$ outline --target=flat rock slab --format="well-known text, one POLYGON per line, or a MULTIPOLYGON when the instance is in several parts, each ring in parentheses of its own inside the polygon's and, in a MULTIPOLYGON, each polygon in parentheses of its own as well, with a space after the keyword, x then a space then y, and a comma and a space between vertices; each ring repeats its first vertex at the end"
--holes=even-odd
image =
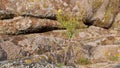
POLYGON ((3 34, 18 34, 22 33, 35 32, 42 32, 52 30, 58 28, 60 28, 60 23, 56 21, 47 19, 42 19, 27 17, 23 17, 19 16, 21 17, 16 17, 13 19, 4 20, 0 20, 0 33, 3 34))

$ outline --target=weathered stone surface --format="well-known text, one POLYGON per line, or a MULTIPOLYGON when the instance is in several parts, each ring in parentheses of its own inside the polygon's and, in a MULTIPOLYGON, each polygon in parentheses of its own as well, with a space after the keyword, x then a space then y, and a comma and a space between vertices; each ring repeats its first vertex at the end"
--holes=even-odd
POLYGON ((114 22, 115 20, 115 18, 119 12, 120 11, 119 8, 120 1, 118 0, 113 0, 115 1, 111 0, 104 0, 101 6, 100 5, 100 9, 99 7, 96 13, 95 13, 92 19, 95 20, 93 19, 97 20, 94 22, 94 26, 95 25, 106 28, 110 28, 114 22), (111 5, 112 5, 112 6, 111 7, 111 5))
POLYGON ((35 16, 51 17, 55 15, 59 9, 66 11, 74 12, 78 12, 80 8, 78 8, 82 5, 86 5, 84 7, 87 12, 90 11, 91 11, 90 14, 92 11, 92 10, 90 6, 91 5, 89 5, 87 0, 74 0, 76 1, 68 0, 63 0, 59 1, 53 0, 30 0, 26 1, 22 0, 23 1, 19 0, 11 0, 13 1, 9 0, 5 0, 3 1, 1 0, 0 3, 1 1, 0 9, 3 10, 10 12, 14 14, 23 15, 25 14, 28 15, 26 14, 30 15, 28 14, 35 16))
POLYGON ((55 29, 56 28, 60 28, 60 23, 56 21, 47 19, 39 19, 27 17, 23 17, 19 16, 21 17, 15 17, 14 19, 4 20, 0 20, 0 33, 3 34, 15 34, 26 33, 30 32, 28 33, 33 32, 42 32, 55 29))
POLYGON ((81 16, 81 14, 84 14, 80 12, 85 12, 85 17, 82 17, 86 24, 91 25, 89 24, 94 24, 94 25, 106 28, 110 28, 115 19, 116 16, 119 11, 119 4, 120 4, 119 0, 103 0, 105 1, 97 0, 98 1, 90 0, 91 1, 87 0, 73 0, 75 1, 69 0, 59 0, 61 1, 53 0, 26 0, 28 1, 22 0, 1 0, 0 3, 1 1, 0 10, 1 10, 0 15, 1 15, 0 18, 2 19, 6 19, 6 17, 8 18, 21 15, 24 16, 29 16, 41 18, 45 18, 56 19, 56 15, 58 10, 60 9, 65 12, 68 13, 66 12, 71 12, 72 14, 76 14, 81 16))
POLYGON ((95 47, 95 50, 93 50, 92 55, 92 62, 105 62, 114 61, 118 61, 119 63, 119 59, 120 53, 119 51, 120 47, 119 49, 120 46, 118 45, 108 45, 104 46, 101 46, 95 47))
POLYGON ((110 28, 115 19, 115 22, 119 22, 119 14, 117 15, 118 11, 119 13, 119 8, 120 0, 67 0, 0 0, 0 67, 2 68, 7 67, 7 68, 11 67, 22 68, 31 67, 33 66, 37 68, 47 67, 47 68, 52 66, 57 68, 56 64, 61 64, 70 65, 68 66, 62 66, 68 68, 66 67, 72 66, 74 68, 95 68, 97 67, 102 68, 106 67, 107 68, 119 68, 120 66, 119 62, 120 60, 120 36, 119 25, 113 29, 109 29, 109 30, 101 28, 99 27, 110 28), (60 23, 57 21, 56 16, 59 10, 60 10, 67 14, 68 13, 79 15, 80 17, 83 11, 85 15, 86 16, 81 18, 83 19, 85 24, 89 25, 93 25, 100 26, 100 27, 91 26, 87 28, 80 32, 79 33, 79 29, 74 36, 70 39, 67 38, 65 34, 66 32, 65 30, 59 31, 61 30, 55 31, 45 32, 43 31, 47 31, 52 29, 61 28, 60 23), (2 60, 9 60, 16 60, 12 62, 8 61, 8 63, 3 63, 4 61, 2 60), (3 35, 5 34, 14 34, 12 35, 3 35), (46 63, 42 61, 50 62, 46 63), (37 33, 32 33, 33 32, 39 32, 37 33), (38 33, 40 32, 44 32, 45 33, 38 33), (16 35, 19 34, 22 33, 21 35, 16 35))
POLYGON ((16 68, 14 67, 19 68, 25 68, 29 67, 42 68, 51 68, 49 67, 54 68, 61 68, 59 67, 64 68, 119 68, 120 67, 120 63, 113 62, 105 63, 100 63, 85 65, 75 65, 71 66, 73 65, 67 66, 60 64, 62 65, 57 64, 59 65, 51 64, 45 61, 41 61, 37 63, 26 64, 22 62, 24 61, 16 61, 12 62, 6 61, 8 62, 3 62, 1 65, 0 63, 1 67, 0 65, 1 68, 8 67, 13 68, 11 67, 16 68))
MULTIPOLYGON (((119 32, 112 29, 108 30, 98 27, 92 26, 88 28, 81 32, 79 32, 78 36, 75 37, 69 40, 67 38, 63 38, 61 34, 59 34, 63 32, 55 31, 39 34, 35 34, 17 35, 0 35, 0 44, 1 48, 5 53, 6 59, 21 59, 16 62, 21 66, 21 63, 24 66, 27 66, 23 64, 26 64, 26 62, 28 66, 32 64, 34 64, 38 63, 38 65, 40 65, 39 62, 42 61, 46 61, 50 63, 55 64, 60 63, 72 66, 78 65, 76 67, 84 68, 91 67, 95 68, 96 67, 115 67, 119 66, 119 62, 118 64, 120 58, 119 57, 119 42, 120 38, 118 34, 118 33, 119 32), (83 65, 85 64, 90 64, 88 65, 83 65), (57 35, 55 34, 56 32, 57 34, 57 35), (28 59, 27 60, 27 61, 24 60, 28 59), (105 65, 108 64, 107 66, 105 65), (79 36, 79 40, 78 38, 79 36), (86 36, 83 36, 84 35, 86 36), (24 58, 25 57, 27 58, 24 58), (31 64, 28 64, 29 63, 31 64)), ((1 52, 1 56, 5 56, 2 54, 1 52)), ((6 66, 4 63, 3 64, 3 66, 6 66)), ((7 63, 9 64, 10 62, 7 63)), ((6 65, 8 66, 10 65, 6 65)))
POLYGON ((0 49, 0 61, 7 60, 7 56, 6 52, 2 49, 0 49))
POLYGON ((117 29, 119 29, 120 21, 120 13, 116 16, 115 21, 115 22, 112 27, 112 28, 117 29))
POLYGON ((21 55, 20 57, 20 52, 21 48, 17 46, 13 43, 12 42, 6 41, 7 42, 0 43, 1 48, 7 53, 6 56, 7 54, 7 59, 13 59, 22 57, 21 55))
POLYGON ((72 41, 59 38, 52 37, 42 36, 39 34, 31 34, 29 35, 23 35, 15 36, 7 37, 7 40, 1 42, 0 45, 3 50, 7 53, 7 59, 14 59, 21 58, 27 56, 35 57, 33 56, 38 55, 41 60, 45 60, 51 63, 60 63, 67 64, 82 63, 77 60, 81 60, 83 58, 87 59, 88 57, 88 51, 86 49, 82 48, 82 44, 79 43, 79 42, 71 40, 72 41))
MULTIPOLYGON (((50 62, 57 63, 62 62, 69 65, 69 64, 80 63, 79 60, 83 58, 89 59, 91 58, 95 59, 94 61, 98 62, 96 61, 98 60, 96 59, 100 59, 99 57, 97 58, 98 55, 99 54, 101 53, 102 55, 100 57, 105 55, 102 54, 104 50, 107 51, 107 48, 106 46, 113 48, 115 44, 119 44, 119 38, 116 36, 115 38, 116 32, 115 34, 110 31, 109 32, 106 30, 102 28, 91 26, 90 28, 85 30, 84 33, 89 35, 82 38, 80 33, 79 35, 80 39, 69 40, 61 39, 63 38, 59 36, 60 33, 57 34, 58 36, 60 38, 56 38, 58 37, 55 35, 54 34, 54 32, 50 34, 49 32, 48 35, 44 33, 46 35, 41 34, 37 34, 21 35, 15 36, 5 35, 1 35, 0 40, 1 38, 0 46, 1 44, 1 47, 7 54, 8 59, 13 59, 25 56, 30 56, 39 55, 39 58, 41 58, 50 62), (110 40, 110 44, 109 42, 105 42, 105 40, 110 40), (107 45, 102 47, 104 48, 99 48, 102 45, 107 45), (111 41, 112 39, 117 41, 111 41), (93 32, 93 29, 97 29, 95 30, 93 32), (99 41, 96 40, 100 39, 99 40, 99 41), (111 46, 108 45, 112 44, 111 45, 111 46), (102 49, 104 49, 103 50, 99 50, 102 49), (91 31, 92 29, 92 33, 91 31), (97 45, 97 49, 96 47, 97 45), (91 44, 92 43, 94 44, 91 44)), ((107 58, 103 59, 101 60, 107 60, 105 59, 107 58)), ((116 51, 115 47, 113 50, 115 49, 116 51)), ((111 49, 110 51, 108 50, 110 53, 111 49)), ((102 61, 98 61, 99 62, 101 62, 102 61)), ((82 31, 81 33, 83 33, 82 31)), ((118 48, 117 46, 116 48, 118 48)), ((90 59, 89 61, 91 61, 90 59)))

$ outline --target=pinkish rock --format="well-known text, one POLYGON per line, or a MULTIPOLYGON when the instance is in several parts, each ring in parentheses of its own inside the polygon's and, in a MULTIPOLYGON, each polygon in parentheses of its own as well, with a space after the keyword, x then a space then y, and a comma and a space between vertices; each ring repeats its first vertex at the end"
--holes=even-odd
POLYGON ((20 54, 21 48, 17 46, 13 43, 8 41, 5 42, 1 43, 0 44, 1 48, 6 52, 7 58, 7 59, 11 59, 20 58, 20 54))
POLYGON ((78 18, 83 18, 81 19, 85 20, 85 24, 89 25, 93 25, 91 24, 98 26, 106 28, 110 28, 114 22, 116 16, 119 11, 119 4, 120 4, 119 0, 103 0, 105 1, 97 0, 98 1, 90 0, 91 1, 87 0, 73 0, 75 1, 69 0, 59 0, 61 1, 53 0, 26 0, 28 1, 22 0, 1 0, 0 3, 1 1, 0 10, 1 10, 0 13, 0 18, 3 19, 12 18, 16 16, 27 16, 40 18, 55 19, 56 19, 56 15, 59 9, 65 12, 66 13, 71 12, 71 14, 75 14, 79 16, 81 16, 81 17, 78 18), (82 14, 86 14, 84 16, 86 17, 82 17, 82 15, 82 14), (82 13, 83 11, 85 13, 82 13), (112 8, 111 6, 112 4, 112 8), (112 11, 113 10, 115 11, 112 11))
POLYGON ((70 42, 70 40, 66 40, 61 38, 54 37, 42 36, 39 34, 30 34, 28 35, 21 35, 8 37, 6 38, 7 40, 2 41, 0 44, 1 48, 5 51, 7 55, 7 59, 14 59, 19 58, 19 59, 26 56, 30 57, 28 56, 34 57, 36 55, 40 56, 40 59, 43 60, 43 59, 48 61, 51 62, 55 63, 58 62, 58 63, 60 62, 64 62, 62 63, 67 64, 82 63, 77 61, 80 60, 83 58, 87 59, 88 57, 88 51, 81 46, 83 45, 79 43, 79 42, 71 40, 70 42))
POLYGON ((0 20, 0 33, 3 34, 18 34, 22 33, 35 32, 41 32, 55 29, 56 28, 60 28, 60 23, 56 21, 47 19, 41 19, 26 17, 15 17, 14 19, 4 20, 0 20))

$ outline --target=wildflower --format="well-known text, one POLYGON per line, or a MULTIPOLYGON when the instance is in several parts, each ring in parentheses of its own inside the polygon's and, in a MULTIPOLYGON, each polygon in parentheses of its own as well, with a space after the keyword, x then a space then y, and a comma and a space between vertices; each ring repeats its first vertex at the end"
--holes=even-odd
POLYGON ((61 14, 63 12, 60 8, 57 12, 59 13, 57 14, 61 14))

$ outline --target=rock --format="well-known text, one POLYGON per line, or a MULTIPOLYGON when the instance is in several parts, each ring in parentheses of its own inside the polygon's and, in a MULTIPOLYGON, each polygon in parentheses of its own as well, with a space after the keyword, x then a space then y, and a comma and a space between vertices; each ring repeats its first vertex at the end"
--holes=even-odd
POLYGON ((11 67, 20 68, 26 68, 30 67, 41 68, 47 68, 51 67, 57 68, 61 67, 70 68, 94 68, 98 67, 103 68, 105 67, 110 68, 119 68, 120 66, 119 62, 120 60, 120 46, 119 27, 115 27, 118 29, 110 29, 108 30, 103 28, 110 28, 113 23, 115 22, 119 22, 119 7, 120 1, 118 0, 65 0, 0 0, 0 68, 7 68, 11 67), (57 13, 69 14, 78 16, 79 20, 85 22, 83 23, 89 26, 89 27, 79 32, 79 30, 75 32, 74 36, 72 38, 68 38, 65 34, 67 30, 59 30, 61 29, 65 29, 65 27, 61 27, 60 23, 57 18, 57 13), (60 29, 56 31, 49 31, 51 30, 55 30, 60 29), (95 27, 98 26, 100 27, 95 27))
POLYGON ((42 32, 52 30, 58 28, 60 28, 60 23, 56 21, 45 19, 39 19, 27 17, 15 17, 14 19, 4 20, 0 20, 0 33, 3 34, 18 34, 23 33, 38 32, 42 32))
MULTIPOLYGON (((119 3, 120 3, 119 0, 113 0, 115 1, 109 0, 105 0, 101 3, 103 4, 99 3, 100 4, 102 5, 100 6, 99 7, 95 13, 95 14, 92 19, 97 21, 94 21, 94 25, 95 25, 106 28, 110 28, 114 22, 115 18, 117 15, 119 11, 119 3), (113 7, 110 6, 111 4, 112 6, 113 7), (116 6, 117 4, 118 6, 118 7, 116 6), (107 9, 106 10, 106 8, 107 8, 107 9), (113 10, 114 10, 114 11, 113 12, 113 10)), ((99 1, 98 0, 98 2, 99 2, 99 1)))
POLYGON ((85 24, 89 25, 93 25, 91 24, 105 28, 110 28, 114 22, 115 18, 117 15, 119 11, 119 2, 120 4, 119 0, 113 0, 115 1, 110 0, 98 1, 89 0, 91 1, 85 0, 77 0, 73 1, 63 0, 59 1, 53 0, 45 0, 47 1, 42 0, 38 1, 40 0, 32 0, 26 1, 22 0, 24 1, 18 0, 1 0, 0 3, 1 1, 0 10, 0 16, 1 14, 0 18, 3 19, 12 18, 16 16, 27 16, 41 18, 45 18, 49 19, 56 20, 56 15, 59 9, 60 10, 65 11, 65 13, 67 13, 71 12, 71 14, 75 14, 82 17, 78 17, 83 19, 84 21, 85 19, 85 24), (111 7, 112 4, 112 9, 111 7), (115 11, 112 11, 113 10, 115 11), (83 12, 85 13, 82 13, 83 12))
POLYGON ((29 68, 27 67, 36 68, 61 68, 59 67, 66 68, 76 68, 72 66, 66 66, 61 64, 60 66, 60 64, 56 65, 55 64, 51 64, 45 61, 41 61, 37 63, 26 64, 18 61, 11 62, 7 61, 6 63, 2 63, 0 67, 2 68, 6 67, 10 68, 14 67, 13 68, 15 67, 18 68, 29 68))
POLYGON ((82 42, 86 43, 85 44, 89 42, 93 42, 93 40, 95 44, 95 39, 97 42, 97 39, 100 40, 104 37, 111 36, 112 34, 113 33, 109 34, 108 30, 98 27, 94 26, 90 26, 90 27, 81 32, 79 32, 79 36, 82 42))
POLYGON ((20 63, 20 61, 16 61, 10 62, 11 61, 4 62, 1 64, 0 65, 1 68, 8 67, 13 68, 11 67, 15 68, 13 67, 20 68, 25 68, 30 67, 35 68, 33 67, 38 68, 51 68, 49 67, 54 68, 61 68, 59 67, 66 68, 89 68, 87 67, 92 68, 98 68, 96 67, 103 68, 119 68, 120 66, 120 64, 115 62, 113 64, 112 62, 108 63, 98 63, 86 65, 82 65, 68 66, 60 64, 55 65, 55 64, 48 63, 47 61, 41 61, 37 63, 26 64, 22 62, 22 59, 20 63))
POLYGON ((117 40, 116 37, 112 36, 108 36, 110 37, 107 37, 103 40, 101 42, 102 45, 114 45, 115 44, 117 40))
POLYGON ((16 59, 21 57, 23 57, 19 55, 21 55, 20 50, 21 52, 21 48, 17 46, 13 43, 8 41, 1 43, 0 44, 1 48, 5 51, 7 59, 16 59))
MULTIPOLYGON (((24 1, 19 0, 13 1, 6 0, 2 1, 2 0, 0 1, 1 3, 0 8, 3 12, 0 13, 2 13, 6 14, 8 13, 4 13, 5 12, 4 11, 12 14, 19 15, 29 15, 41 17, 46 18, 55 18, 55 14, 56 15, 58 10, 60 9, 64 11, 65 11, 69 12, 67 11, 73 12, 75 13, 79 11, 80 8, 79 7, 85 3, 86 7, 85 5, 84 7, 87 12, 91 11, 90 14, 92 11, 92 9, 88 3, 88 1, 86 0, 76 1, 78 0, 73 1, 63 0, 59 1, 53 0, 45 0, 47 1, 42 0, 38 1, 40 0, 35 0, 31 1, 33 0, 26 1, 22 0, 24 1)), ((89 12, 88 14, 90 15, 89 12)))
POLYGON ((29 35, 24 35, 26 36, 22 37, 22 40, 19 40, 16 42, 13 41, 16 41, 15 37, 12 41, 12 42, 16 43, 16 44, 21 46, 24 50, 30 52, 28 53, 32 53, 31 54, 36 52, 38 54, 43 54, 43 53, 52 51, 61 50, 63 46, 64 48, 64 45, 63 45, 65 42, 65 40, 60 38, 49 37, 45 36, 41 36, 38 34, 33 34, 29 35))
POLYGON ((120 55, 119 49, 119 45, 108 45, 104 46, 101 46, 95 47, 92 53, 92 62, 106 62, 115 61, 119 61, 119 55, 120 57, 119 53, 120 55))
POLYGON ((118 13, 115 19, 115 23, 113 24, 112 28, 115 29, 119 30, 120 20, 120 13, 118 13))
MULTIPOLYGON (((18 59, 16 60, 22 63, 18 63, 18 66, 22 64, 23 63, 22 67, 23 66, 26 66, 23 64, 25 64, 25 60, 29 60, 31 61, 26 61, 29 64, 26 64, 27 66, 31 66, 31 64, 35 65, 37 64, 41 66, 44 64, 39 64, 40 61, 45 61, 49 63, 55 64, 60 63, 70 66, 74 67, 78 67, 82 68, 92 67, 94 68, 98 66, 103 67, 105 66, 105 68, 107 63, 109 65, 106 67, 115 67, 119 66, 118 62, 119 62, 119 43, 120 37, 116 35, 119 32, 115 31, 111 31, 114 29, 107 30, 99 27, 91 26, 90 27, 81 32, 79 32, 80 40, 71 38, 72 39, 65 38, 58 35, 63 32, 58 31, 54 31, 42 33, 38 33, 21 35, 0 35, 0 44, 1 48, 4 53, 1 53, 3 57, 5 54, 6 58, 5 60, 7 59, 11 60, 15 60, 18 59), (54 33, 57 33, 57 35, 55 34, 54 36, 54 33), (83 38, 82 35, 85 35, 83 38), (113 63, 116 62, 116 64, 113 63), (74 66, 77 65, 79 66, 74 66), (118 65, 116 65, 117 63, 118 65), (114 41, 111 41, 112 40, 114 41), (20 61, 21 60, 23 61, 20 61)), ((10 66, 12 66, 10 61, 8 63, 7 67, 8 66, 10 62, 10 66)), ((3 64, 3 66, 6 66, 6 65, 3 64)))
POLYGON ((47 61, 51 63, 62 63, 66 65, 82 64, 89 64, 88 55, 88 54, 87 50, 83 49, 80 45, 70 45, 64 48, 64 49, 53 52, 51 52, 44 54, 39 57, 42 57, 43 59, 43 55, 47 61), (82 62, 81 62, 84 58, 86 61, 86 63, 82 62))
POLYGON ((6 52, 2 49, 0 49, 0 61, 7 60, 7 56, 6 52))
POLYGON ((51 63, 61 63, 69 65, 72 64, 76 63, 79 64, 83 63, 78 61, 80 60, 83 59, 88 59, 88 51, 85 49, 83 49, 82 44, 76 41, 71 40, 70 42, 70 40, 66 40, 61 38, 54 37, 42 36, 39 34, 31 34, 27 35, 22 35, 7 37, 9 39, 5 41, 2 41, 0 44, 1 48, 5 51, 7 55, 7 59, 11 59, 10 60, 24 57, 28 56, 29 58, 30 56, 33 57, 36 55, 38 55, 41 60, 45 60, 51 63))
POLYGON ((112 63, 98 63, 89 65, 88 67, 93 68, 119 68, 120 64, 118 63, 114 63, 116 62, 112 63))

